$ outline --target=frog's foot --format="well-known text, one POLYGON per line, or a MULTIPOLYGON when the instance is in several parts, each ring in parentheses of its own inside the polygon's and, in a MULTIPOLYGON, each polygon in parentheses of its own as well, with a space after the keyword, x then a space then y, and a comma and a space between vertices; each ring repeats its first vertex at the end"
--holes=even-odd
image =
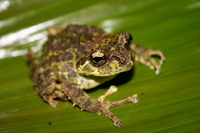
POLYGON ((136 56, 136 61, 138 61, 143 64, 151 68, 152 69, 156 69, 156 70, 155 74, 158 75, 161 71, 161 67, 164 61, 165 61, 165 57, 163 53, 162 52, 158 50, 148 49, 144 49, 144 51, 143 51, 136 56), (156 57, 157 56, 161 59, 158 61, 153 57, 156 57))
POLYGON ((58 93, 59 94, 54 94, 50 96, 46 95, 44 95, 42 96, 45 101, 49 103, 51 107, 56 108, 58 105, 58 101, 54 100, 55 98, 59 98, 65 101, 67 100, 67 98, 64 94, 58 93))
POLYGON ((50 27, 46 29, 48 30, 47 31, 49 36, 53 36, 57 34, 62 30, 57 28, 51 27, 50 27))
POLYGON ((53 99, 60 98, 62 100, 67 101, 67 97, 66 96, 63 92, 59 90, 55 90, 52 94, 46 94, 38 89, 37 88, 37 93, 47 102, 48 102, 51 107, 56 108, 58 105, 58 101, 57 101, 53 99))
POLYGON ((99 113, 101 114, 105 114, 104 115, 109 118, 113 121, 115 126, 117 127, 121 127, 123 125, 123 121, 117 118, 117 116, 115 116, 110 110, 109 112, 109 107, 113 107, 116 106, 121 105, 128 102, 136 103, 140 101, 138 100, 140 100, 138 95, 136 94, 130 97, 128 97, 124 99, 116 101, 104 101, 105 98, 113 93, 117 91, 117 87, 115 86, 110 86, 109 90, 103 95, 98 98, 97 100, 101 102, 102 104, 103 112, 99 113))
POLYGON ((51 107, 56 108, 58 105, 58 101, 54 100, 54 97, 45 95, 43 95, 43 99, 50 104, 51 107))

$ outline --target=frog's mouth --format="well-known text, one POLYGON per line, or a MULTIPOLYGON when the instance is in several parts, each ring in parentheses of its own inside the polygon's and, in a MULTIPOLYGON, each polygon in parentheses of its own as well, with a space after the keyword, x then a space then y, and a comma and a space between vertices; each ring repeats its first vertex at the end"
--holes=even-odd
POLYGON ((127 71, 131 69, 133 65, 133 61, 131 60, 125 61, 123 65, 121 64, 116 60, 111 61, 108 63, 103 64, 102 66, 98 66, 94 65, 91 61, 87 60, 86 62, 81 65, 77 66, 76 71, 78 73, 82 75, 93 76, 110 76, 119 74, 119 73, 127 71))

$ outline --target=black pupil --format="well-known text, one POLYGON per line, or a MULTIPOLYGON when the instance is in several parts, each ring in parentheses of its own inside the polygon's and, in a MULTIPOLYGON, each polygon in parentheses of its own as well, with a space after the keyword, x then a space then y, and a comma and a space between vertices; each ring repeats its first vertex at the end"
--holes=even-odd
POLYGON ((93 61, 97 63, 103 59, 102 57, 95 57, 94 56, 93 61))

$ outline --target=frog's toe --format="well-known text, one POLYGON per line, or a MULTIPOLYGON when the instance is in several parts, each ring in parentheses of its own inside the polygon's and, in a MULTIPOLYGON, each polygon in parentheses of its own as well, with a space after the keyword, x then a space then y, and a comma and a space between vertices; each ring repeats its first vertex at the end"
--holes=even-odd
POLYGON ((53 36, 57 34, 62 30, 57 28, 51 27, 50 27, 46 29, 48 30, 47 31, 49 36, 53 36))
POLYGON ((141 63, 147 66, 152 69, 155 69, 156 70, 155 74, 158 75, 161 71, 161 67, 164 61, 165 61, 165 57, 163 53, 161 51, 157 50, 150 49, 146 49, 135 59, 137 60, 141 63), (158 62, 155 58, 156 57, 160 58, 158 62))
POLYGON ((54 100, 53 97, 48 96, 44 95, 43 94, 43 99, 50 104, 51 107, 56 108, 58 105, 58 101, 54 100))
POLYGON ((151 50, 149 57, 150 55, 149 60, 150 64, 151 63, 153 69, 153 66, 156 71, 155 72, 156 75, 160 74, 161 70, 161 67, 163 63, 165 60, 165 58, 162 52, 157 50, 151 50), (160 58, 158 62, 154 57, 154 56, 158 56, 160 58))
POLYGON ((131 101, 134 103, 138 103, 140 100, 139 96, 136 94, 135 94, 131 97, 131 101))
POLYGON ((116 119, 118 120, 114 121, 114 126, 119 127, 123 126, 124 122, 122 120, 116 119))
POLYGON ((55 101, 47 102, 49 103, 51 107, 56 108, 58 106, 58 102, 54 100, 55 101))

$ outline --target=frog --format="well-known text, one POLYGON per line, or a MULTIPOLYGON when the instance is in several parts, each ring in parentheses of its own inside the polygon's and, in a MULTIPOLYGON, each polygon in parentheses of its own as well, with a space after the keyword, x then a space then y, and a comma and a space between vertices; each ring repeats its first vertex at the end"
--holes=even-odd
POLYGON ((90 97, 86 90, 95 88, 100 85, 115 78, 119 73, 130 71, 133 67, 135 61, 139 62, 148 67, 155 70, 155 74, 158 75, 161 71, 161 66, 165 60, 165 56, 161 51, 142 47, 134 42, 132 36, 127 32, 120 30, 117 34, 107 33, 102 29, 96 26, 75 24, 69 24, 63 29, 58 29, 52 27, 48 28, 48 39, 44 44, 40 53, 36 53, 29 49, 26 55, 26 61, 29 67, 29 71, 33 86, 37 94, 52 107, 55 108, 59 105, 57 99, 65 101, 72 100, 73 106, 77 106, 82 110, 83 110, 100 115, 104 115, 113 121, 115 127, 120 127, 125 123, 109 110, 109 108, 124 104, 129 102, 134 103, 138 103, 140 100, 138 93, 123 99, 114 101, 106 101, 105 99, 110 95, 117 91, 117 87, 115 85, 111 85, 105 93, 97 98, 90 97), (159 56, 159 60, 154 58, 159 56))

